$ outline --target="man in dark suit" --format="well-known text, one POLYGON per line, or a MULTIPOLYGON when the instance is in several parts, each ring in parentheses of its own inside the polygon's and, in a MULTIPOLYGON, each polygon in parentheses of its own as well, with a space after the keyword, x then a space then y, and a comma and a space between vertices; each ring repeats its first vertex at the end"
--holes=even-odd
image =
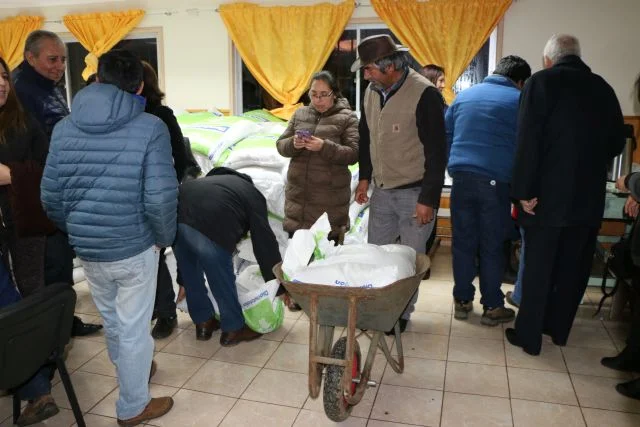
POLYGON ((607 165, 622 149, 625 143, 622 112, 614 91, 603 78, 593 73, 581 59, 579 42, 575 37, 568 35, 553 35, 544 48, 544 69, 531 77, 522 91, 518 129, 518 144, 511 191, 512 198, 520 201, 519 220, 527 235, 522 301, 514 328, 506 329, 506 337, 511 344, 522 347, 525 352, 534 355, 540 354, 543 333, 551 336, 554 343, 561 346, 566 344, 577 309, 587 285, 598 231, 604 210, 607 165))

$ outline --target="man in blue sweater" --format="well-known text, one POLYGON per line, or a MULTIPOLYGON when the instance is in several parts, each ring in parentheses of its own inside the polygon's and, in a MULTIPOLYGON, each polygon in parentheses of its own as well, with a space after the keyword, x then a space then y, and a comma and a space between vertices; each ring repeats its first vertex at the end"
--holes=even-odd
POLYGON ((507 56, 500 60, 493 74, 485 78, 483 82, 460 93, 447 112, 445 118, 446 131, 450 152, 448 170, 453 180, 451 199, 452 241, 454 284, 455 318, 465 320, 473 307, 475 288, 472 283, 479 270, 481 302, 484 308, 481 323, 490 326, 513 320, 515 314, 513 310, 504 307, 504 296, 500 288, 504 267, 503 244, 507 223, 510 219, 509 187, 515 154, 517 121, 520 90, 531 74, 530 66, 521 57, 507 56))
POLYGON ((79 92, 73 100, 72 113, 55 125, 41 185, 41 198, 47 215, 62 230, 68 233, 70 241, 82 263, 95 304, 103 318, 108 353, 118 375, 119 393, 116 409, 119 426, 133 426, 165 414, 173 405, 172 397, 150 398, 148 382, 155 369, 152 362, 154 343, 150 333, 150 324, 154 303, 160 249, 171 245, 176 235, 178 184, 172 162, 171 147, 168 129, 160 119, 145 112, 145 99, 140 96, 143 86, 143 71, 141 61, 130 51, 113 50, 100 57, 97 81, 79 92))

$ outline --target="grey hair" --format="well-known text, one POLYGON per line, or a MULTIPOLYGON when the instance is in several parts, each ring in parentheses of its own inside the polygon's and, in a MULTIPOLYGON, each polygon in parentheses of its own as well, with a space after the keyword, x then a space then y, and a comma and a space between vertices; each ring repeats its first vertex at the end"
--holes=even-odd
POLYGON ((543 53, 543 55, 550 59, 555 64, 559 59, 569 55, 581 56, 581 51, 579 41, 575 36, 564 34, 554 34, 548 41, 545 46, 543 53))
POLYGON ((40 53, 41 45, 42 40, 47 39, 53 40, 64 46, 63 42, 59 36, 56 33, 44 30, 35 30, 29 34, 25 42, 24 54, 26 58, 27 51, 37 57, 40 53))
POLYGON ((375 65, 381 70, 379 71, 385 72, 385 70, 388 66, 393 65, 396 70, 402 70, 406 68, 410 65, 408 54, 405 52, 397 52, 393 54, 375 61, 375 65))

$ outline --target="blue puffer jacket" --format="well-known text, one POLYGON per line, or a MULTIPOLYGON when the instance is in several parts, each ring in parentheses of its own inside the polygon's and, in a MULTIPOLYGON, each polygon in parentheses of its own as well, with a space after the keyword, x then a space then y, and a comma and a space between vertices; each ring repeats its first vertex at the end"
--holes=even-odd
POLYGON ((480 174, 504 183, 510 183, 515 155, 517 121, 520 91, 512 80, 500 75, 492 75, 485 78, 483 82, 461 92, 447 111, 445 117, 446 134, 450 150, 448 169, 450 175, 454 176, 456 172, 468 172, 480 174))
POLYGON ((14 71, 12 75, 16 93, 23 106, 40 124, 44 132, 50 137, 54 127, 58 122, 69 114, 69 110, 66 99, 59 86, 53 81, 41 75, 29 64, 24 60, 14 71))
POLYGON ((41 198, 48 216, 62 229, 67 231, 72 245, 81 259, 89 261, 106 262, 122 260, 143 252, 155 244, 161 247, 171 245, 175 237, 177 217, 177 179, 172 163, 170 137, 166 126, 160 119, 144 112, 144 99, 122 91, 112 85, 95 83, 80 91, 73 101, 71 115, 58 123, 54 130, 41 185, 41 198))

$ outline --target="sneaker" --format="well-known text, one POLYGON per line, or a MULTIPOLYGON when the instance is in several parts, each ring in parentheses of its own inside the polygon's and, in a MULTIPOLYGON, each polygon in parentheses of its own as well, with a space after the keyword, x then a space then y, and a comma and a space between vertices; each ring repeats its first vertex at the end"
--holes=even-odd
POLYGON ((50 394, 46 394, 28 403, 25 407, 16 424, 19 426, 27 426, 41 422, 59 413, 59 409, 54 400, 50 394))
POLYGON ((495 326, 501 323, 505 323, 511 321, 515 318, 515 311, 511 309, 503 307, 489 308, 485 309, 481 318, 481 324, 489 326, 495 326))
POLYGON ((161 397, 159 398, 152 398, 150 401, 141 413, 135 417, 133 417, 125 420, 117 419, 118 425, 125 427, 131 427, 136 426, 146 421, 157 418, 164 415, 170 411, 173 405, 173 399, 170 397, 161 397))
POLYGON ((468 313, 473 310, 473 301, 468 301, 458 300, 454 298, 454 318, 460 320, 464 320, 468 318, 468 313))
POLYGON ((517 307, 515 308, 519 308, 519 303, 516 303, 514 299, 513 298, 513 293, 512 291, 508 291, 506 294, 505 298, 507 302, 511 305, 517 307))

